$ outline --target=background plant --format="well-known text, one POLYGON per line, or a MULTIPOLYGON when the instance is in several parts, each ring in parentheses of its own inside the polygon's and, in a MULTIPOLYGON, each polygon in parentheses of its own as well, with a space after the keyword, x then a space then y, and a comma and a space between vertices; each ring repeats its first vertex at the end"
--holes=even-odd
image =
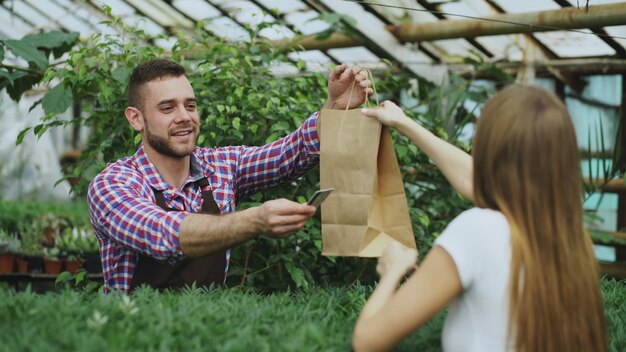
MULTIPOLYGON (((80 106, 81 114, 69 120, 63 120, 50 113, 31 131, 40 135, 53 126, 87 126, 91 131, 85 148, 70 177, 79 178, 74 190, 78 198, 83 196, 88 182, 109 162, 134 153, 140 141, 140 135, 129 127, 122 116, 126 104, 126 85, 131 71, 140 62, 166 55, 186 66, 199 103, 202 132, 198 143, 203 146, 260 145, 277 139, 296 129, 307 116, 321 107, 326 97, 327 75, 308 71, 304 63, 292 60, 287 53, 272 46, 256 35, 260 28, 248 29, 250 41, 231 43, 201 30, 189 37, 178 40, 167 53, 164 49, 151 44, 158 38, 128 26, 112 16, 108 24, 122 31, 120 36, 93 35, 77 45, 68 53, 65 65, 48 67, 43 77, 43 83, 50 85, 61 102, 71 100, 80 106)), ((283 289, 289 286, 306 288, 315 283, 324 284, 350 285, 357 281, 372 282, 375 278, 374 268, 375 260, 322 256, 319 213, 301 232, 282 241, 266 238, 250 241, 233 249, 229 285, 253 285, 265 290, 283 289)), ((449 185, 427 157, 406 139, 396 135, 395 147, 403 172, 417 240, 422 254, 426 253, 434 239, 450 219, 468 206, 449 185)), ((474 117, 472 111, 464 111, 465 102, 471 99, 480 102, 487 94, 476 94, 467 81, 454 77, 449 84, 437 86, 420 78, 418 88, 413 95, 417 102, 416 107, 407 107, 425 126, 452 143, 468 149, 468 145, 459 140, 459 130, 474 117)), ((249 207, 270 199, 285 198, 304 202, 319 186, 318 170, 313 170, 305 176, 288 184, 259 193, 241 201, 238 208, 249 207)), ((387 67, 376 72, 377 89, 391 97, 399 96, 401 89, 409 87, 412 77, 402 74, 392 74, 387 67)), ((31 130, 24 130, 17 142, 31 130)), ((204 28, 204 23, 198 23, 198 28, 204 28)), ((60 113, 64 106, 56 106, 60 113)))

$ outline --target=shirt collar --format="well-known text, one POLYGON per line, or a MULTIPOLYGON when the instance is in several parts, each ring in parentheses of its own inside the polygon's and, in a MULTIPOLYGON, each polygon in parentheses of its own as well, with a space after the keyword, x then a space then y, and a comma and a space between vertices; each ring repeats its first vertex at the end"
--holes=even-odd
MULTIPOLYGON (((151 187, 159 191, 163 191, 171 187, 162 177, 148 157, 142 144, 141 144, 135 154, 134 158, 136 162, 138 171, 146 177, 151 187)), ((213 167, 208 163, 203 160, 197 154, 201 152, 199 148, 195 148, 194 152, 191 155, 191 164, 190 175, 184 185, 197 181, 206 175, 201 170, 207 170, 209 175, 213 173, 213 167)))

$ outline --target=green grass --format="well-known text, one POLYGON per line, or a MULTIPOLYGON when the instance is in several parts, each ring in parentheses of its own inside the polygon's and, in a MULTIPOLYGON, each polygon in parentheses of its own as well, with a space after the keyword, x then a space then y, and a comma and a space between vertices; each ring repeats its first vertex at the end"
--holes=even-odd
MULTIPOLYGON (((54 293, 39 294, 27 291, 17 292, 3 287, 0 292, 0 351, 132 351, 137 350, 148 351, 349 351, 353 326, 360 310, 371 289, 363 286, 357 286, 350 289, 330 288, 316 288, 303 292, 284 292, 266 295, 250 290, 234 289, 206 291, 192 288, 179 293, 159 293, 150 289, 140 289, 130 296, 112 294, 107 296, 67 289, 54 293)), ((611 351, 626 351, 626 282, 604 280, 602 286, 610 335, 611 351)), ((440 336, 445 313, 442 313, 396 347, 395 351, 440 351, 440 336)))

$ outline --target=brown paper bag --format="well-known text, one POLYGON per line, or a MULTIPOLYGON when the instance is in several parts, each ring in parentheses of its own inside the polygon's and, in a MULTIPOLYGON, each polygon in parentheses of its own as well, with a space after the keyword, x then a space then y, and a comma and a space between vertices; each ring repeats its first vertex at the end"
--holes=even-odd
POLYGON ((416 248, 412 226, 402 180, 390 134, 387 128, 374 119, 364 116, 359 109, 349 110, 325 110, 321 112, 320 148, 320 188, 335 188, 328 198, 321 206, 323 249, 322 255, 340 256, 378 257, 392 240, 396 240, 408 247, 416 248))

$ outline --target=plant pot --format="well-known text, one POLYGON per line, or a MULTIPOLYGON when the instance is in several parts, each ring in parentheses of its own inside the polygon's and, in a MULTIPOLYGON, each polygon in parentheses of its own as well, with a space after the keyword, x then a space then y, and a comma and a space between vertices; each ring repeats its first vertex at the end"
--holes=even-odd
POLYGON ((27 273, 28 271, 28 261, 24 258, 19 256, 15 258, 15 260, 18 274, 19 273, 27 273))
POLYGON ((65 260, 64 263, 64 270, 69 272, 73 274, 80 270, 82 266, 82 261, 79 259, 76 259, 72 260, 65 260))
POLYGON ((12 273, 14 268, 15 258, 16 257, 12 254, 1 254, 0 257, 0 273, 12 273))
POLYGON ((45 258, 44 261, 44 272, 47 274, 51 274, 56 275, 60 273, 61 271, 62 266, 63 262, 61 260, 55 259, 45 258))

